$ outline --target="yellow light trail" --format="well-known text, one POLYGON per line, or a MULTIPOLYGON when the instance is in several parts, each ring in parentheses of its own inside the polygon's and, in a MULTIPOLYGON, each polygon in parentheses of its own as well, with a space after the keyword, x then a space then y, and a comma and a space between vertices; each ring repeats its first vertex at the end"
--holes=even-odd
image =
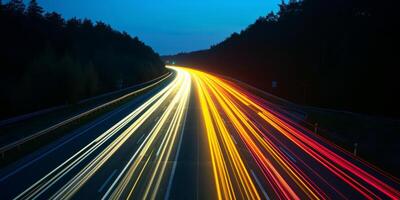
MULTIPOLYGON (((308 135, 309 131, 270 107, 265 107, 260 102, 264 102, 246 91, 237 87, 232 83, 213 75, 189 68, 181 68, 191 73, 196 83, 204 121, 207 133, 217 194, 219 199, 234 199, 238 198, 249 199, 260 198, 248 173, 249 167, 252 162, 244 162, 238 152, 229 135, 233 132, 237 133, 245 146, 252 156, 253 160, 257 164, 270 188, 273 192, 274 197, 280 199, 326 199, 332 197, 326 193, 326 188, 322 188, 315 180, 316 179, 322 182, 332 191, 346 199, 346 194, 341 194, 339 190, 314 169, 310 169, 310 165, 305 162, 300 161, 304 167, 317 177, 310 176, 310 172, 306 172, 295 163, 296 161, 285 149, 294 149, 306 154, 308 159, 312 159, 332 175, 340 179, 356 192, 368 199, 380 199, 382 194, 395 199, 400 196, 400 192, 329 148, 341 150, 329 143, 322 144, 308 135), (282 136, 287 139, 288 145, 279 140, 282 136), (227 129, 226 124, 232 125, 234 129, 227 129), (270 131, 271 126, 274 131, 270 131)), ((254 177, 258 185, 257 189, 262 190, 265 198, 269 198, 267 193, 256 177, 254 177)), ((295 151, 295 158, 302 159, 298 156, 295 151)))
POLYGON ((317 180, 324 182, 333 191, 339 191, 306 163, 298 160, 306 156, 337 177, 368 199, 379 199, 378 191, 392 198, 400 196, 398 191, 344 158, 327 147, 306 134, 294 122, 269 107, 265 107, 257 98, 230 82, 216 76, 196 70, 185 68, 168 66, 177 76, 164 88, 72 156, 22 192, 14 199, 39 199, 51 192, 50 199, 70 199, 77 193, 106 165, 113 162, 122 148, 128 148, 129 152, 126 162, 104 194, 101 199, 157 199, 161 197, 168 198, 170 192, 163 189, 166 184, 171 184, 175 168, 168 167, 172 160, 177 157, 183 133, 182 131, 189 102, 192 80, 194 82, 200 106, 211 163, 216 196, 219 199, 284 199, 326 199, 330 197, 315 181, 309 174, 317 175, 317 180), (135 146, 127 145, 140 137, 135 146), (303 164, 299 167, 295 160, 294 157, 303 164), (59 186, 61 181, 66 181, 65 185, 59 186), (261 175, 261 183, 256 175, 261 175), (305 168, 312 172, 305 172, 305 168), (235 141, 235 136, 240 139, 235 141), (170 177, 169 183, 166 177, 170 177), (302 155, 296 154, 301 151, 302 155))
POLYGON ((245 144, 256 159, 260 166, 264 169, 269 181, 274 185, 276 193, 281 194, 281 198, 292 199, 300 199, 297 194, 269 159, 265 156, 264 151, 268 152, 285 172, 289 175, 304 193, 311 199, 319 199, 325 196, 305 179, 297 169, 287 164, 288 160, 277 148, 264 138, 262 133, 251 121, 243 110, 238 105, 238 100, 246 106, 251 104, 236 97, 238 96, 232 95, 232 88, 216 77, 203 72, 191 69, 181 68, 190 72, 196 83, 208 137, 218 198, 223 199, 234 199, 239 196, 249 199, 260 198, 256 188, 250 177, 247 169, 239 154, 235 145, 232 141, 229 131, 228 131, 216 106, 217 104, 226 115, 226 119, 232 124, 245 144), (240 193, 235 193, 235 184, 231 183, 234 179, 243 185, 238 189, 240 193), (229 168, 233 169, 234 173, 229 173, 229 168), (227 155, 223 153, 224 150, 228 152, 227 155))
POLYGON ((300 187, 304 192, 308 193, 308 197, 314 199, 319 199, 318 195, 308 185, 300 176, 295 173, 293 168, 287 164, 287 160, 281 155, 275 147, 262 137, 262 133, 261 133, 247 116, 235 104, 234 99, 230 98, 228 94, 224 90, 222 84, 217 84, 211 81, 209 75, 204 75, 203 79, 207 82, 218 102, 226 113, 240 135, 246 143, 260 160, 268 167, 269 172, 273 175, 276 182, 280 184, 279 188, 284 191, 285 198, 297 199, 299 198, 280 174, 277 170, 266 157, 259 146, 263 147, 265 151, 266 149, 273 157, 289 175, 300 187), (251 138, 253 137, 257 140, 256 141, 251 138))
POLYGON ((218 199, 260 199, 260 196, 239 153, 227 128, 213 101, 209 91, 207 89, 206 84, 196 72, 192 70, 184 69, 191 73, 196 83, 198 93, 207 134, 213 169, 218 199))

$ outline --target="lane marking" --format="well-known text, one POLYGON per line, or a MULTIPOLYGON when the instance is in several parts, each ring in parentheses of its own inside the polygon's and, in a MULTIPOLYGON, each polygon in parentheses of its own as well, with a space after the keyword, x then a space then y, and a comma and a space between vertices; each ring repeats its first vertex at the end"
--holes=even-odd
POLYGON ((252 169, 250 170, 252 175, 260 189, 261 189, 263 194, 266 198, 267 200, 271 200, 270 199, 267 193, 262 186, 261 183, 257 177, 252 169))
POLYGON ((164 137, 160 146, 158 149, 158 151, 156 153, 156 157, 158 157, 162 148, 164 147, 164 142, 166 141, 167 137, 164 137))
POLYGON ((138 144, 141 142, 145 135, 144 133, 139 139, 137 143, 138 144))
POLYGON ((284 148, 280 147, 278 148, 281 149, 283 153, 289 157, 293 162, 297 162, 295 158, 290 155, 289 152, 287 152, 284 148))
POLYGON ((236 140, 232 134, 231 135, 231 136, 235 144, 237 145, 237 144, 236 140))
POLYGON ((103 192, 102 191, 112 178, 113 176, 114 178, 114 176, 118 170, 116 168, 112 173, 106 180, 99 189, 98 192, 99 193, 103 192))

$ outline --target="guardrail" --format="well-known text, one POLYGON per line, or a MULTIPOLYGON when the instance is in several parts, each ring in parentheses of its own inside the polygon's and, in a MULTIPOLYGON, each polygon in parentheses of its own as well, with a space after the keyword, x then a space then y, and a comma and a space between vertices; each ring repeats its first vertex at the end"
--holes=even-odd
MULTIPOLYGON (((10 124, 17 123, 21 122, 22 121, 28 120, 35 117, 39 115, 45 114, 53 111, 62 109, 68 106, 67 104, 63 104, 65 105, 60 105, 45 109, 36 111, 18 116, 12 117, 13 118, 4 119, 0 121, 0 128, 1 128, 10 124)), ((81 104, 98 99, 112 95, 120 93, 134 89, 156 81, 168 75, 170 73, 167 73, 155 79, 142 83, 131 86, 118 90, 106 93, 96 96, 88 98, 81 100, 77 103, 77 105, 81 104)))
POLYGON ((60 105, 58 106, 57 106, 41 110, 29 113, 14 117, 6 119, 0 121, 0 128, 4 126, 29 119, 37 116, 51 112, 57 110, 67 107, 67 105, 60 105))
POLYGON ((52 132, 53 131, 69 124, 77 120, 87 116, 105 108, 111 105, 119 102, 127 98, 136 94, 144 91, 155 86, 168 78, 172 75, 172 72, 169 73, 164 75, 154 80, 160 79, 161 78, 162 79, 145 87, 132 92, 113 100, 94 108, 63 121, 45 129, 28 136, 19 140, 6 145, 0 148, 1 159, 5 157, 5 153, 12 150, 17 148, 18 149, 24 144, 52 132))

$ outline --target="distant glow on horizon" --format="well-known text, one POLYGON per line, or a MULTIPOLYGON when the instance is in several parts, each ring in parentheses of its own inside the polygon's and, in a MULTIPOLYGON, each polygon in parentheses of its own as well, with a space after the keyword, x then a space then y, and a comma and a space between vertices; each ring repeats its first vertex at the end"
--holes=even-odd
POLYGON ((233 32, 239 32, 255 21, 259 16, 265 16, 269 11, 277 10, 278 0, 267 1, 263 0, 222 0, 218 1, 206 0, 201 1, 187 0, 151 0, 147 1, 131 0, 88 0, 84 1, 72 0, 60 0, 56 1, 42 0, 38 0, 39 4, 47 11, 55 11, 60 13, 64 17, 68 19, 76 16, 78 18, 88 18, 94 21, 103 21, 119 31, 125 31, 133 36, 137 36, 161 55, 165 55, 197 50, 204 49, 225 39, 233 32))

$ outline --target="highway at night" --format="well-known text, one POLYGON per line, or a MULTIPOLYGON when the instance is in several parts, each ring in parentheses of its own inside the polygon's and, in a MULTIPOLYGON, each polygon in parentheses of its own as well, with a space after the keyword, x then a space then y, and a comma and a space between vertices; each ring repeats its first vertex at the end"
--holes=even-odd
POLYGON ((233 81, 211 74, 185 67, 167 66, 173 74, 139 96, 92 120, 70 131, 62 137, 8 165, 0 170, 0 185, 1 199, 195 199, 400 199, 400 184, 398 179, 382 171, 302 126, 297 115, 258 96, 233 81))

